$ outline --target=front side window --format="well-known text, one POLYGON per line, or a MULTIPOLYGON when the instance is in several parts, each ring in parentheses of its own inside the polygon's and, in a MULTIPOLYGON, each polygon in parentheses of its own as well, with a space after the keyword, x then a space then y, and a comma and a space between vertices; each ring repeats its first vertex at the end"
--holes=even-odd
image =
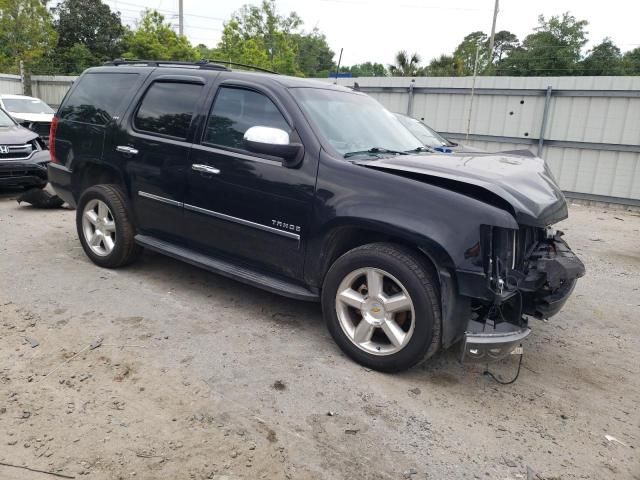
POLYGON ((290 134, 291 129, 282 115, 273 102, 263 94, 250 90, 238 88, 222 87, 217 95, 207 123, 204 139, 204 143, 225 146, 240 149, 244 149, 243 137, 245 132, 250 128, 256 126, 263 126, 281 129, 290 134))
POLYGON ((71 92, 58 113, 61 119, 99 125, 106 125, 115 116, 120 115, 131 93, 138 81, 139 75, 135 73, 88 73, 81 77, 78 84, 71 92))
POLYGON ((203 86, 198 84, 194 84, 174 82, 156 82, 148 89, 136 114, 134 121, 136 129, 146 132, 182 139, 186 139, 187 135, 203 86))
POLYGON ((312 88, 291 88, 290 90, 307 117, 333 148, 343 155, 355 152, 365 154, 372 149, 383 149, 402 152, 407 152, 423 147, 415 136, 401 124, 397 117, 372 98, 364 94, 330 89, 312 88))

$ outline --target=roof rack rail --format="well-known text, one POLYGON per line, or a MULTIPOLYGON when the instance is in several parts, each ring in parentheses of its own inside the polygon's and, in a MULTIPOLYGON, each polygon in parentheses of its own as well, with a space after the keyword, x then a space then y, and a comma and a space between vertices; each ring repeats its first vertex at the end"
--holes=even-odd
POLYGON ((201 69, 217 70, 226 71, 230 71, 226 66, 212 63, 207 60, 201 60, 193 62, 180 61, 162 60, 125 59, 119 58, 108 62, 104 63, 105 66, 136 65, 142 65, 155 67, 166 66, 186 66, 197 67, 201 69))
POLYGON ((278 75, 279 73, 275 71, 247 64, 240 63, 222 60, 216 59, 210 60, 203 60, 207 62, 212 62, 215 64, 219 64, 235 66, 247 68, 262 72, 274 74, 278 75))

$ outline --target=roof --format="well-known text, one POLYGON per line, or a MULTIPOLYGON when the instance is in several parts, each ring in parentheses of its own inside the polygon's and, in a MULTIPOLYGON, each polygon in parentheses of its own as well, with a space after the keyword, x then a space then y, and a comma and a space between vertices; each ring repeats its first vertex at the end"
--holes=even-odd
POLYGON ((225 70, 210 68, 201 68, 197 65, 181 64, 164 64, 161 66, 150 65, 130 64, 124 64, 120 65, 107 65, 90 68, 85 72, 94 73, 102 71, 110 72, 125 71, 130 73, 138 70, 153 69, 162 69, 169 74, 182 74, 204 76, 223 74, 228 77, 242 79, 246 81, 251 81, 260 84, 276 83, 286 88, 300 88, 302 87, 328 89, 349 92, 354 92, 351 89, 330 83, 317 80, 283 75, 271 73, 257 72, 241 70, 225 70))

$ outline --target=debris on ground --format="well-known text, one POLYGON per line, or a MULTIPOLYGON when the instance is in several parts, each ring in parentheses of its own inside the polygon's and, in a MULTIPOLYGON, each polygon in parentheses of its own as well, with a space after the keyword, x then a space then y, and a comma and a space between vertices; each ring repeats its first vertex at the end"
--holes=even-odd
POLYGON ((619 440, 615 437, 611 435, 605 435, 605 439, 610 442, 617 443, 623 446, 627 447, 627 445, 623 442, 619 440))
POLYGON ((285 383, 281 380, 277 380, 272 384, 272 388, 278 391, 283 391, 287 388, 285 383))
POLYGON ((21 469, 33 472, 46 474, 60 478, 71 479, 75 479, 76 477, 58 473, 43 470, 32 468, 25 466, 16 465, 3 462, 0 462, 0 466, 10 467, 12 468, 21 469))
POLYGON ((34 188, 24 192, 16 199, 19 205, 23 202, 30 204, 35 208, 50 209, 61 208, 65 202, 59 196, 50 193, 46 190, 38 188, 34 188))

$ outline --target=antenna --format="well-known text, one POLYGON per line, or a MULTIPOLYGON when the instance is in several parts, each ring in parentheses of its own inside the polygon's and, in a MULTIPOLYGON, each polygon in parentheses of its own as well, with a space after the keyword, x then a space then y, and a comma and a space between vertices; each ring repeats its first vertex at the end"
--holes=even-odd
POLYGON ((342 47, 340 51, 339 60, 337 66, 335 80, 334 84, 337 84, 338 80, 339 73, 339 69, 341 64, 341 60, 343 52, 343 48, 342 47))

